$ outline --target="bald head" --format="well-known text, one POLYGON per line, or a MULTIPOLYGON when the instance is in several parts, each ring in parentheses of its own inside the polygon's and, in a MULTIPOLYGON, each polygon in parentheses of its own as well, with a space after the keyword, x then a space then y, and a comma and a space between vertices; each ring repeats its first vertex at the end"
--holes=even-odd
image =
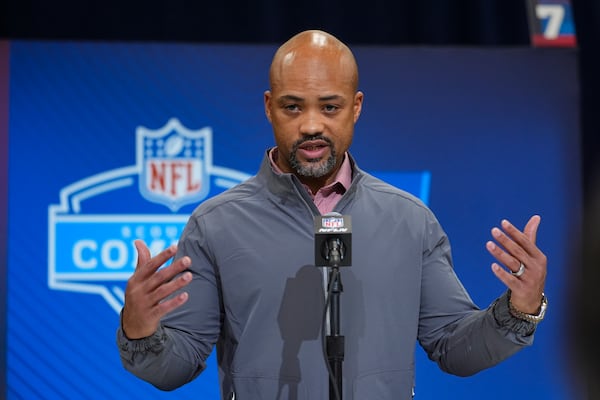
POLYGON ((357 90, 358 82, 358 74, 356 62, 350 49, 335 37, 325 32, 313 30, 299 33, 281 46, 274 55, 269 74, 271 88, 264 93, 265 113, 272 126, 277 147, 276 163, 281 171, 294 174, 314 193, 324 186, 332 183, 344 160, 353 138, 354 126, 358 119, 362 109, 363 93, 357 90))
POLYGON ((271 89, 275 89, 286 76, 286 70, 292 67, 307 66, 307 71, 321 65, 326 64, 337 71, 339 77, 348 83, 355 92, 358 87, 358 68, 354 57, 350 49, 338 39, 329 33, 317 30, 308 30, 297 34, 286 42, 276 51, 270 68, 269 77, 271 89))

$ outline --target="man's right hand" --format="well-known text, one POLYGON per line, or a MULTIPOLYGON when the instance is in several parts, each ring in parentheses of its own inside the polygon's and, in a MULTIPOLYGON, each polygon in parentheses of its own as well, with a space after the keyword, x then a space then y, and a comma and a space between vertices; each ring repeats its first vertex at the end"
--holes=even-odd
POLYGON ((122 312, 122 328, 127 338, 132 339, 139 339, 150 336, 157 330, 162 317, 183 304, 188 300, 188 292, 183 292, 172 298, 164 300, 176 291, 190 283, 193 275, 189 271, 174 279, 173 278, 185 270, 191 265, 190 257, 182 257, 167 267, 158 269, 176 253, 177 246, 173 245, 152 258, 148 247, 141 239, 134 242, 138 255, 138 259, 135 271, 128 281, 125 293, 125 300, 122 312))

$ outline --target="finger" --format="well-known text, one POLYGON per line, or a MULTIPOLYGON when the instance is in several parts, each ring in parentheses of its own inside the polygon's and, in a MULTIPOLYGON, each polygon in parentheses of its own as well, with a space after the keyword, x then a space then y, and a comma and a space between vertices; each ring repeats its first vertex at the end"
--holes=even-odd
MULTIPOLYGON (((498 229, 494 234, 494 238, 500 242, 508 250, 519 259, 523 262, 523 257, 531 256, 534 257, 539 254, 539 250, 526 234, 522 232, 511 223, 507 219, 501 221, 503 232, 498 229)), ((535 228, 535 223, 531 226, 535 228)))
POLYGON ((146 245, 144 241, 140 239, 138 239, 134 241, 134 245, 136 249, 138 257, 137 261, 136 268, 137 269, 142 265, 146 264, 151 257, 151 255, 149 249, 146 245))
POLYGON ((496 245, 493 241, 488 241, 486 244, 486 248, 491 255, 500 263, 507 267, 507 268, 513 272, 517 272, 520 267, 521 261, 505 251, 500 247, 496 245))
POLYGON ((541 217, 539 215, 535 215, 530 218, 524 229, 524 232, 531 242, 535 244, 536 242, 537 231, 541 221, 541 217))
POLYGON ((137 275, 145 278, 153 274, 172 257, 174 256, 177 250, 177 246, 173 244, 152 258, 148 247, 141 241, 136 241, 136 248, 138 251, 138 260, 136 270, 137 275))
POLYGON ((498 260, 505 265, 510 265, 515 272, 518 268, 521 262, 526 263, 529 257, 527 253, 520 244, 519 244, 497 227, 494 227, 491 231, 493 238, 501 245, 503 249, 496 249, 495 256, 502 254, 498 260))
POLYGON ((165 315, 184 304, 189 298, 188 292, 183 292, 168 300, 162 301, 164 302, 159 303, 158 308, 158 314, 161 318, 165 315))
POLYGON ((510 289, 513 291, 517 290, 517 287, 520 283, 519 279, 510 274, 509 272, 504 269, 497 263, 492 263, 492 270, 496 277, 506 285, 510 289))
MULTIPOLYGON (((179 274, 187 269, 191 264, 191 259, 186 256, 177 260, 167 267, 162 269, 157 272, 147 280, 146 289, 147 287, 148 292, 151 292, 171 281, 179 274)), ((189 279, 191 281, 191 274, 189 279)))
POLYGON ((151 297, 154 304, 160 303, 177 291, 181 289, 190 283, 192 279, 192 275, 191 272, 184 272, 180 276, 165 283, 156 288, 151 297))

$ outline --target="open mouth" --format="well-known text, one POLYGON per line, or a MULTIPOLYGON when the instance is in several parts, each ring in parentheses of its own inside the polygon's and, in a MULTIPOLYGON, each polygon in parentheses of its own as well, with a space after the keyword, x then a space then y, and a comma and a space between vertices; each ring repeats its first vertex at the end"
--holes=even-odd
POLYGON ((308 159, 319 159, 323 157, 328 151, 330 147, 329 143, 323 140, 316 140, 314 141, 308 141, 301 144, 298 148, 298 152, 303 158, 308 159))

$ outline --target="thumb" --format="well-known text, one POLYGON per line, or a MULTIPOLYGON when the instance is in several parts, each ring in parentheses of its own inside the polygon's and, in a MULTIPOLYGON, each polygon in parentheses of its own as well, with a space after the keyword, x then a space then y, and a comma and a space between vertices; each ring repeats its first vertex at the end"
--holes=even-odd
POLYGON ((143 265, 149 261, 151 257, 151 254, 149 249, 143 240, 138 239, 133 242, 137 251, 138 257, 136 265, 136 269, 143 265))
POLYGON ((541 221, 541 217, 539 215, 535 215, 530 218, 524 229, 525 236, 526 235, 529 239, 534 245, 536 241, 537 231, 541 221))

